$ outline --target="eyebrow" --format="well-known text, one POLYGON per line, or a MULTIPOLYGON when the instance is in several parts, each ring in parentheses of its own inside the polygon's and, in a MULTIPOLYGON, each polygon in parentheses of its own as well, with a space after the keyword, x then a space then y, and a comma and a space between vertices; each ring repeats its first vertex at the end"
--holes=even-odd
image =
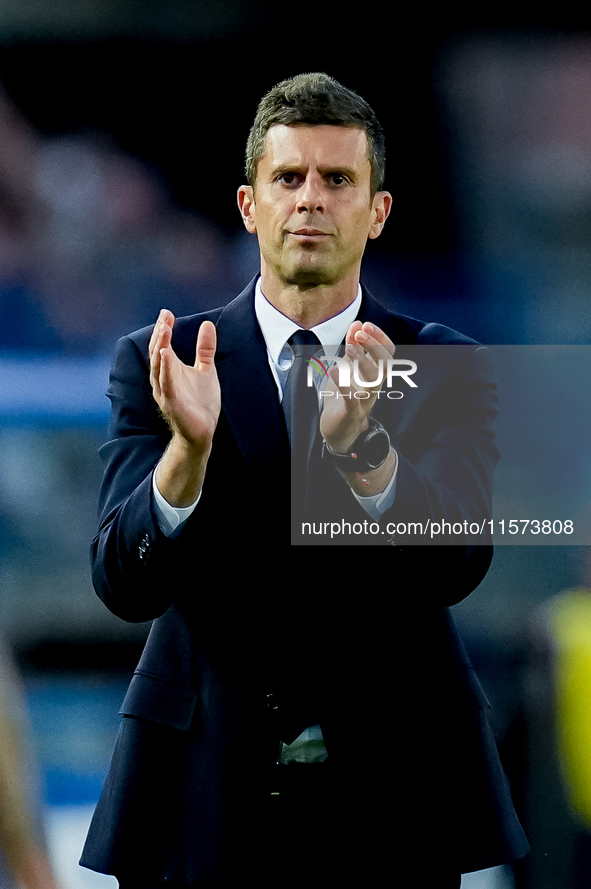
POLYGON ((321 175, 328 175, 336 173, 344 175, 353 182, 357 182, 359 178, 359 174, 355 169, 345 165, 335 165, 330 167, 320 167, 318 168, 321 175))
MULTIPOLYGON (((357 183, 359 179, 358 171, 346 165, 334 164, 336 165, 324 165, 318 168, 319 173, 324 177, 333 174, 340 174, 350 179, 352 183, 357 183)), ((283 164, 274 168, 271 172, 272 179, 285 173, 296 173, 302 171, 302 167, 296 162, 289 164, 283 164)))

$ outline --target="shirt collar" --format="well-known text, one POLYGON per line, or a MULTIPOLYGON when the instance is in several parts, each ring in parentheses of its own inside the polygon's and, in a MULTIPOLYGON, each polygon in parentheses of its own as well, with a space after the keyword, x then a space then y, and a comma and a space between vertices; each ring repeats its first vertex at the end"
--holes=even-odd
MULTIPOLYGON (((280 312, 265 298, 261 286, 261 277, 256 281, 255 294, 255 313, 265 341, 271 360, 276 364, 279 360, 279 356, 288 339, 299 327, 296 323, 280 312)), ((356 318, 360 310, 362 295, 361 285, 358 285, 357 295, 353 302, 339 314, 319 324, 311 329, 317 336, 325 350, 330 346, 337 346, 343 341, 349 326, 356 318)))

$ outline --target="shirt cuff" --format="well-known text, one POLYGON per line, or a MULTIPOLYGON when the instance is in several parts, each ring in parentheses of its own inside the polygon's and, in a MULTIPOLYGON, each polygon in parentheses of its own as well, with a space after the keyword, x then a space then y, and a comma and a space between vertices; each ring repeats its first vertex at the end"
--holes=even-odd
POLYGON ((175 507, 168 503, 159 490, 156 483, 156 473, 154 472, 152 479, 152 485, 154 504, 154 510, 157 522, 160 529, 165 536, 170 537, 177 531, 182 524, 188 520, 200 499, 201 492, 196 501, 188 507, 175 507))
POLYGON ((364 497, 352 492, 359 503, 368 514, 372 518, 376 521, 380 519, 382 514, 394 504, 396 492, 396 482, 399 463, 397 452, 394 450, 396 458, 396 464, 391 478, 385 490, 376 495, 368 497, 364 497))

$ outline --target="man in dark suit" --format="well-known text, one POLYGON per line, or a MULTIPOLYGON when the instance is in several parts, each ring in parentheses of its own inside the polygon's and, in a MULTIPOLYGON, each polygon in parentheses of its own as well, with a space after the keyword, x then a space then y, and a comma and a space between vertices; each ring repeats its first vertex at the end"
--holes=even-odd
POLYGON ((245 227, 259 238, 262 274, 225 309, 177 320, 164 309, 155 326, 121 340, 111 376, 112 437, 100 452, 105 463, 99 530, 92 547, 93 581, 104 603, 124 620, 155 620, 122 708, 123 719, 111 767, 81 860, 85 866, 117 876, 122 887, 232 886, 251 878, 260 886, 374 883, 416 867, 425 886, 459 886, 460 872, 491 866, 523 855, 528 848, 510 799, 486 718, 487 703, 461 644, 447 608, 473 591, 488 569, 491 555, 486 536, 494 463, 495 383, 489 352, 451 330, 389 313, 360 286, 360 266, 367 239, 379 236, 393 201, 383 189, 384 139, 374 114, 363 100, 325 75, 303 75, 274 87, 261 101, 247 147, 248 184, 239 190, 238 201, 245 227), (290 546, 290 446, 298 432, 281 410, 289 388, 290 349, 302 331, 313 331, 323 350, 344 341, 348 366, 357 370, 348 386, 335 366, 324 373, 319 428, 292 488, 305 520, 343 520, 339 543, 359 543, 358 526, 372 548, 329 546, 329 537, 295 537, 300 546, 290 546), (376 371, 406 349, 419 349, 413 399, 391 400, 376 371), (411 521, 453 522, 469 532, 426 549, 402 533, 411 521))

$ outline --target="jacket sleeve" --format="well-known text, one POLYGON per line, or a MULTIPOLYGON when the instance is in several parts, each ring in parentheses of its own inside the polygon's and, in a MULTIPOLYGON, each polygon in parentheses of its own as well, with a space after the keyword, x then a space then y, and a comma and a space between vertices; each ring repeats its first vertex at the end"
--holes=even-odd
MULTIPOLYGON (((432 565, 432 588, 439 604, 451 605, 468 595, 484 578, 492 558, 491 519, 494 469, 500 457, 495 442, 495 422, 498 414, 497 375, 493 354, 486 347, 443 346, 450 353, 444 356, 445 371, 439 378, 437 368, 433 372, 435 382, 411 426, 393 434, 392 441, 400 456, 395 501, 382 517, 380 525, 385 529, 391 545, 405 548, 407 559, 417 558, 432 565)), ((436 358, 439 346, 431 347, 436 358)))
POLYGON ((454 604, 467 596, 483 580, 492 559, 490 524, 494 468, 500 456, 493 437, 498 411, 495 359, 490 350, 464 339, 458 343, 415 344, 411 347, 401 347, 397 354, 417 360, 416 387, 405 391, 403 398, 390 400, 385 391, 374 408, 374 415, 387 430, 399 458, 394 501, 377 522, 371 521, 335 468, 327 469, 337 481, 327 486, 321 507, 316 501, 310 524, 321 525, 320 518, 330 519, 343 529, 333 538, 302 533, 297 543, 372 546, 372 560, 382 562, 389 552, 396 551, 396 576, 411 584, 418 576, 432 603, 445 606, 454 604))
MULTIPOLYGON (((401 521, 445 522, 449 524, 468 522, 486 530, 492 507, 493 474, 500 455, 495 444, 495 423, 498 412, 496 372, 492 353, 486 347, 472 348, 449 346, 452 361, 457 351, 457 365, 432 387, 409 427, 398 430, 394 421, 392 443, 398 452, 400 461, 395 502, 390 512, 390 519, 401 521)), ((486 533, 481 533, 482 539, 486 542, 486 533)))
POLYGON ((170 437, 166 423, 159 414, 150 388, 147 355, 149 329, 119 341, 112 367, 108 392, 112 407, 109 440, 100 450, 104 471, 99 502, 99 528, 91 546, 91 562, 93 583, 99 596, 111 611, 126 620, 135 621, 150 620, 163 614, 173 602, 174 585, 165 579, 175 552, 176 542, 166 538, 159 529, 153 509, 152 475, 170 437))

